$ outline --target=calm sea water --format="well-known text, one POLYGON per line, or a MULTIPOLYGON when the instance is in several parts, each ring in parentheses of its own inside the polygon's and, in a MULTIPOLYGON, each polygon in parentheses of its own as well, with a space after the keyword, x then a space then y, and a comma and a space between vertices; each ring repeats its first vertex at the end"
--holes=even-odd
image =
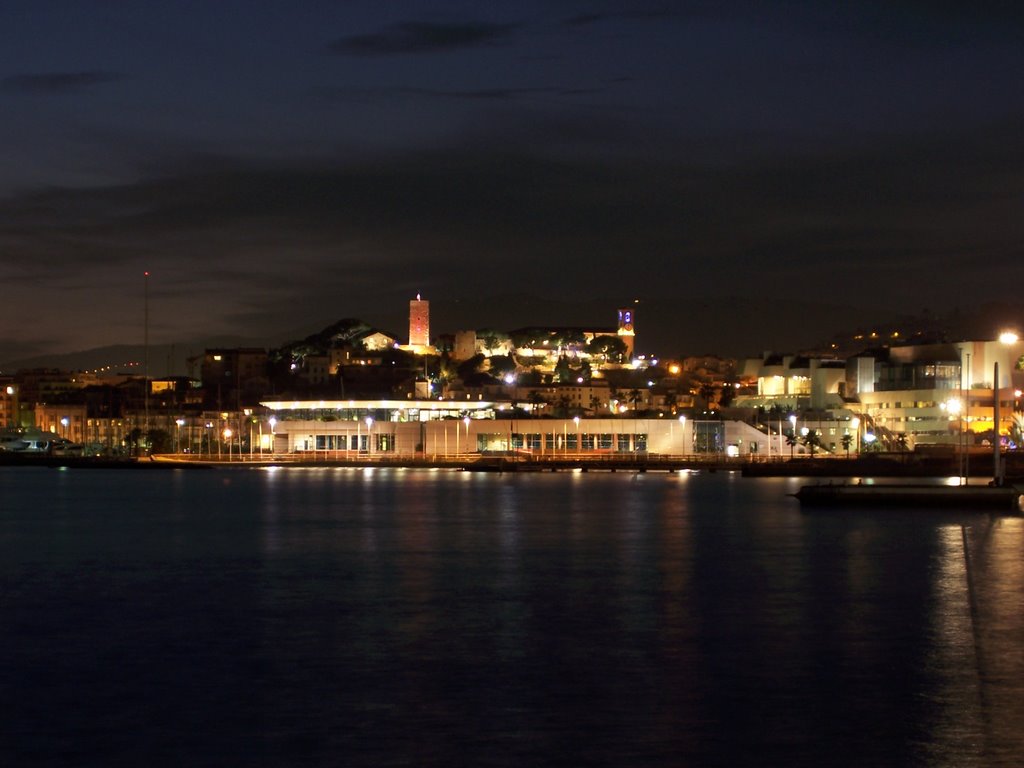
POLYGON ((748 480, 732 474, 593 474, 491 475, 433 471, 318 469, 147 472, 0 468, 0 765, 698 766, 725 765, 973 766, 1020 765, 1024 756, 1024 523, 976 515, 870 512, 807 515, 787 496, 798 480, 748 480))

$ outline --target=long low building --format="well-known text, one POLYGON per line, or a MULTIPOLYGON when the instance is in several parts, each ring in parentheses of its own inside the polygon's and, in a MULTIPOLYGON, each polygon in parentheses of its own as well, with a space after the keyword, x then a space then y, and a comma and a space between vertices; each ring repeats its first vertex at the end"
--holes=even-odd
POLYGON ((468 453, 502 453, 514 450, 539 456, 582 453, 687 455, 695 453, 768 454, 776 449, 764 433, 741 421, 694 421, 683 418, 619 419, 570 418, 566 419, 513 418, 501 413, 502 405, 472 401, 347 401, 332 402, 318 401, 280 401, 263 403, 271 412, 274 453, 338 453, 372 455, 407 455, 447 456, 468 453))

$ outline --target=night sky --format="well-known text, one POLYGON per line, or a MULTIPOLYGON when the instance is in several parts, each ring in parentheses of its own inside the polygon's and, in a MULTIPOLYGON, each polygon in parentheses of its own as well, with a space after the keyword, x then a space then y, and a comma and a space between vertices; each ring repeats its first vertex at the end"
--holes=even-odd
POLYGON ((1024 4, 1009 2, 505 2, 5 0, 0 12, 0 360, 143 340, 143 271, 150 270, 150 341, 188 346, 217 336, 273 345, 351 315, 403 335, 408 300, 419 291, 434 304, 433 331, 539 324, 613 324, 615 307, 638 299, 638 346, 664 354, 710 352, 745 354, 812 343, 830 332, 906 312, 968 306, 984 297, 1013 302, 1024 277, 1024 4))

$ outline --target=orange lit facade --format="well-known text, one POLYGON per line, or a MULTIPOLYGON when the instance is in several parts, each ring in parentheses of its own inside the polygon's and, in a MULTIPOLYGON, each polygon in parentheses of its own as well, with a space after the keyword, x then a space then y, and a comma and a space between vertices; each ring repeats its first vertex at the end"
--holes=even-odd
POLYGON ((429 314, 429 301, 423 300, 418 293, 416 299, 410 301, 409 314, 409 346, 414 348, 423 347, 428 347, 430 343, 429 314))

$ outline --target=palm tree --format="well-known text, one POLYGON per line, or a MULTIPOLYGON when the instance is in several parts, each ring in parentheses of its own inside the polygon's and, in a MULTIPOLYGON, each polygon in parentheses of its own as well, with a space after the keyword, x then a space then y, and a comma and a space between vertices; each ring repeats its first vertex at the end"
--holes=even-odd
POLYGON ((532 406, 533 415, 537 415, 538 411, 546 405, 547 403, 543 395, 535 389, 530 391, 528 398, 532 406))
POLYGON ((822 444, 817 430, 809 429, 803 439, 804 444, 808 449, 812 458, 815 454, 816 450, 822 444))
POLYGON ((1012 417, 1012 421, 1010 431, 1010 438, 1017 448, 1024 447, 1024 413, 1015 412, 1012 417))
POLYGON ((143 438, 144 434, 142 428, 136 427, 130 431, 126 437, 127 447, 129 455, 140 455, 143 447, 143 438))
POLYGON ((643 398, 639 389, 633 388, 629 394, 629 400, 632 406, 635 415, 639 409, 639 405, 643 398))
POLYGON ((699 395, 704 401, 707 407, 710 411, 713 400, 718 389, 713 385, 708 383, 700 386, 699 391, 699 395))
POLYGON ((563 394, 564 395, 560 395, 556 403, 556 415, 561 418, 567 418, 571 405, 571 401, 568 396, 563 394))
POLYGON ((902 452, 906 452, 908 449, 908 438, 906 433, 900 432, 895 435, 895 440, 898 451, 902 452))
POLYGON ((795 448, 800 443, 798 439, 793 431, 791 431, 786 434, 786 445, 791 448, 791 459, 795 458, 795 448))
POLYGON ((617 404, 620 399, 620 394, 614 386, 610 386, 609 393, 609 407, 612 412, 617 414, 617 407, 613 407, 612 404, 617 404))
POLYGON ((846 456, 849 460, 850 456, 850 449, 853 442, 853 436, 849 434, 844 434, 841 439, 841 443, 846 452, 846 456))
POLYGON ((904 432, 900 432, 895 435, 895 441, 897 449, 902 455, 901 458, 905 464, 907 459, 906 454, 908 450, 908 435, 904 432))

